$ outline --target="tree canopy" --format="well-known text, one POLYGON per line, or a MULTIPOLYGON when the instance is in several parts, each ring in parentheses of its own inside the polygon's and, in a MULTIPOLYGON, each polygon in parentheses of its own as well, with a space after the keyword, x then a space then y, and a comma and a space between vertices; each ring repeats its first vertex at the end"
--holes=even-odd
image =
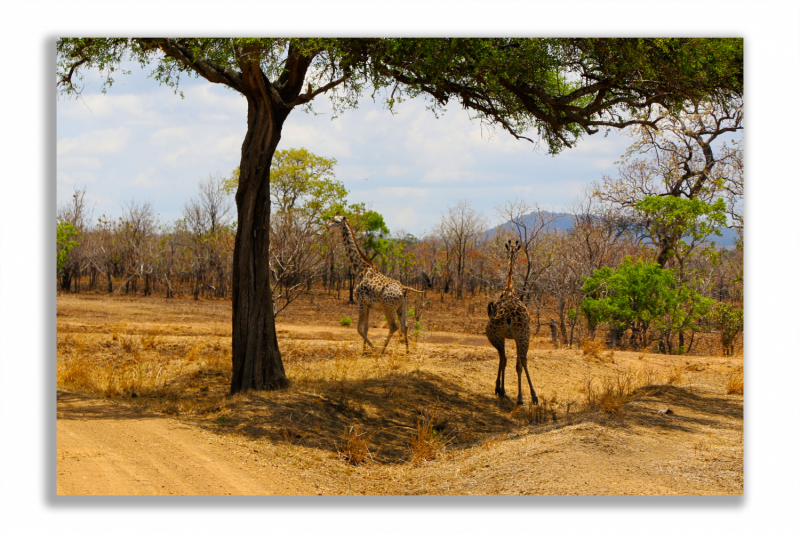
POLYGON ((573 145, 584 133, 593 134, 601 127, 621 128, 633 124, 655 124, 659 118, 652 115, 657 104, 671 109, 710 94, 724 97, 743 93, 743 39, 532 39, 510 38, 378 39, 199 39, 185 38, 115 39, 72 38, 58 40, 58 84, 66 94, 80 93, 81 70, 90 67, 105 73, 104 88, 112 86, 126 58, 142 65, 154 64, 152 77, 178 91, 181 75, 196 75, 246 94, 258 90, 276 101, 283 112, 309 104, 318 94, 329 93, 336 113, 355 106, 366 90, 374 97, 380 93, 389 108, 408 98, 424 96, 431 100, 434 111, 455 99, 485 122, 501 127, 519 139, 536 130, 553 154, 573 145))

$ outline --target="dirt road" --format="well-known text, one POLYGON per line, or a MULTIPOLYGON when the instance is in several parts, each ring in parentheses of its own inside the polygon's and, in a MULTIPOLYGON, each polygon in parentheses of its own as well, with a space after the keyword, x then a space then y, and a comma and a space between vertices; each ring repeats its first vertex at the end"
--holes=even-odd
POLYGON ((313 494, 313 490, 291 484, 275 469, 235 446, 222 442, 220 437, 168 418, 138 413, 112 403, 84 398, 59 391, 57 398, 57 495, 165 495, 169 494, 192 495, 226 495, 249 494, 273 495, 306 493, 313 494))

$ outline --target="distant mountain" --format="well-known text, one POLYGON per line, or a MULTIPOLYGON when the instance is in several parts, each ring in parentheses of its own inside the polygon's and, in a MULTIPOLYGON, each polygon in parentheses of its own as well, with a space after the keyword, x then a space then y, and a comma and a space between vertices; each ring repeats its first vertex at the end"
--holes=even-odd
MULTIPOLYGON (((551 225, 551 229, 557 229, 565 231, 569 231, 573 228, 575 216, 567 213, 557 213, 544 211, 543 214, 555 217, 551 225)), ((711 236, 709 240, 715 243, 717 247, 724 248, 734 248, 737 235, 736 231, 728 228, 722 228, 722 237, 711 236)), ((505 223, 497 226, 486 231, 485 234, 489 237, 493 236, 497 231, 514 231, 510 222, 505 223)), ((533 214, 524 215, 523 220, 533 222, 533 214)))

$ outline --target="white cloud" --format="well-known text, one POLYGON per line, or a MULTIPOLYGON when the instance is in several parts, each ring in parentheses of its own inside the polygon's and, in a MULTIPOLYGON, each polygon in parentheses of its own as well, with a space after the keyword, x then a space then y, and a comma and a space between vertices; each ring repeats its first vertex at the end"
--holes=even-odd
POLYGON ((192 86, 184 90, 185 101, 189 103, 193 107, 197 107, 206 110, 213 110, 216 114, 225 111, 236 116, 246 117, 247 109, 247 102, 245 98, 239 94, 228 90, 223 87, 210 83, 205 83, 192 86))
POLYGON ((146 104, 142 96, 133 94, 111 94, 112 88, 108 94, 88 94, 79 99, 75 99, 59 103, 59 112, 66 117, 77 118, 104 118, 126 114, 133 115, 140 115, 144 113, 146 104))
POLYGON ((173 167, 183 167, 192 165, 196 162, 195 158, 190 156, 190 151, 188 147, 184 146, 180 146, 167 152, 164 152, 160 155, 159 160, 173 167))
POLYGON ((62 169, 76 168, 85 169, 97 169, 101 167, 102 163, 98 158, 94 157, 77 156, 71 157, 67 156, 58 158, 57 163, 57 168, 62 169))
POLYGON ((129 137, 129 133, 126 127, 120 127, 115 129, 97 130, 81 134, 76 137, 69 137, 61 139, 57 141, 57 156, 61 156, 76 152, 80 154, 114 154, 122 152, 126 148, 129 137))
POLYGON ((326 127, 314 127, 310 125, 292 123, 290 118, 283 129, 279 149, 296 148, 303 147, 316 154, 325 157, 345 158, 352 155, 351 146, 351 140, 356 136, 349 132, 342 134, 341 129, 341 124, 326 124, 326 127))
POLYGON ((243 140, 242 136, 238 134, 232 134, 212 141, 211 153, 221 155, 225 161, 235 161, 238 165, 241 155, 241 148, 243 140))
POLYGON ((156 145, 163 145, 174 142, 189 139, 189 128, 184 126, 180 126, 178 127, 169 127, 160 129, 154 132, 151 136, 151 144, 156 145))
POLYGON ((162 184, 162 180, 156 178, 156 167, 151 166, 137 173, 137 174, 130 182, 130 186, 134 187, 151 188, 162 184))

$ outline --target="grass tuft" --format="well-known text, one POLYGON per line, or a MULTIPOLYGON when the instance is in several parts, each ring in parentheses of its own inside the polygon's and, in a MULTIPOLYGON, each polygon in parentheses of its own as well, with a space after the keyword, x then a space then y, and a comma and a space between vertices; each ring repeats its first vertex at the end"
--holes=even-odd
POLYGON ((340 458, 353 465, 357 466, 374 460, 369 448, 371 437, 364 429, 359 426, 350 426, 345 429, 341 440, 337 447, 340 458))
POLYGON ((739 364, 734 370, 728 377, 726 384, 726 394, 743 394, 744 382, 743 370, 743 366, 739 364))

